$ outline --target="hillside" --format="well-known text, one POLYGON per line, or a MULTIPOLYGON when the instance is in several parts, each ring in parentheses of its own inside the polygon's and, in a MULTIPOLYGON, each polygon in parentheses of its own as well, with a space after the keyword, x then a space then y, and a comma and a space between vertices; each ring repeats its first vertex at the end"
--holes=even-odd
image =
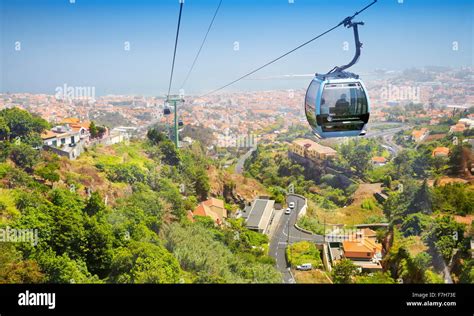
MULTIPOLYGON (((159 135, 144 141, 133 141, 108 147, 100 146, 89 147, 75 162, 45 151, 32 149, 28 143, 15 144, 5 140, 0 142, 4 149, 0 162, 0 229, 9 229, 36 234, 37 238, 13 243, 0 243, 0 283, 253 283, 272 283, 281 281, 281 277, 274 267, 274 262, 265 252, 266 236, 247 230, 241 221, 229 219, 229 226, 216 226, 210 218, 195 217, 191 222, 186 214, 211 195, 222 199, 222 192, 211 190, 209 175, 216 168, 203 152, 198 142, 190 148, 177 151, 171 142, 159 135)), ((250 196, 251 190, 244 185, 237 190, 243 196, 250 196)), ((238 207, 228 200, 230 208, 238 207)), ((27 133, 40 133, 40 129, 27 133)), ((238 179, 229 174, 229 179, 238 179)))

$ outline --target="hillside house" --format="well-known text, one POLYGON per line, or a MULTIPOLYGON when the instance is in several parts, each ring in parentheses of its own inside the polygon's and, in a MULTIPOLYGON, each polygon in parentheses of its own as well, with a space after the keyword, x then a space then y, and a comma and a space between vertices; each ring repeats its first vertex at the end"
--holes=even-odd
POLYGON ((216 225, 220 225, 224 223, 225 219, 227 219, 227 211, 224 205, 224 201, 215 198, 211 198, 207 200, 200 203, 192 212, 188 213, 188 218, 192 221, 194 221, 194 217, 197 216, 210 217, 214 221, 216 225))
POLYGON ((373 165, 376 166, 383 166, 387 164, 387 159, 385 157, 377 156, 378 157, 373 157, 371 160, 373 165))
POLYGON ((69 159, 73 160, 80 156, 84 149, 84 137, 85 133, 82 128, 74 130, 67 125, 63 126, 57 126, 50 130, 42 133, 41 136, 43 143, 43 148, 54 152, 60 156, 64 156, 69 158, 69 159))
POLYGON ((429 130, 427 128, 423 128, 419 130, 413 130, 411 134, 412 139, 415 143, 419 143, 425 140, 426 138, 429 134, 429 130))
POLYGON ((450 149, 446 147, 438 147, 433 150, 432 155, 434 157, 448 157, 450 153, 450 149))
POLYGON ((274 214, 275 208, 275 201, 273 200, 258 198, 253 201, 253 202, 246 206, 243 212, 243 216, 246 220, 246 227, 251 230, 261 233, 266 234, 268 233, 270 224, 274 214))
POLYGON ((305 158, 313 161, 330 160, 334 159, 337 155, 337 151, 329 147, 323 146, 311 140, 305 139, 296 139, 290 144, 289 151, 290 156, 292 155, 296 155, 302 158, 305 158))

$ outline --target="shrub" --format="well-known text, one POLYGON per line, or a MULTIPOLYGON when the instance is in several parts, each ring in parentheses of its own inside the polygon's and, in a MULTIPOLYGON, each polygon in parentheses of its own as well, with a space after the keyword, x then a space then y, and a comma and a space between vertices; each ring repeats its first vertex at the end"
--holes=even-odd
POLYGON ((293 244, 287 248, 286 253, 287 259, 291 266, 295 267, 295 266, 303 264, 308 263, 312 264, 313 268, 317 268, 322 266, 322 262, 320 252, 314 243, 306 241, 302 241, 293 244))

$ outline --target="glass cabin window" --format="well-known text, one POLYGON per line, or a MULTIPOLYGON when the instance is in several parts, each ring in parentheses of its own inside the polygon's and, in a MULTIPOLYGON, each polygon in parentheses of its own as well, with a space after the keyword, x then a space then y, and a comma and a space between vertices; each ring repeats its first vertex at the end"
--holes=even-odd
POLYGON ((368 107, 366 94, 360 83, 357 82, 353 83, 349 83, 327 84, 324 89, 321 101, 321 114, 330 114, 333 116, 341 116, 345 117, 352 116, 360 116, 368 113, 368 107))
POLYGON ((329 132, 348 131, 361 130, 368 121, 369 116, 368 109, 368 103, 365 91, 359 82, 344 83, 330 84, 325 85, 321 100, 321 116, 318 118, 321 122, 323 132, 329 132))
POLYGON ((307 91, 305 101, 305 111, 307 119, 310 125, 314 128, 316 127, 316 114, 315 110, 316 102, 316 98, 319 91, 320 85, 321 84, 317 81, 312 81, 307 91))

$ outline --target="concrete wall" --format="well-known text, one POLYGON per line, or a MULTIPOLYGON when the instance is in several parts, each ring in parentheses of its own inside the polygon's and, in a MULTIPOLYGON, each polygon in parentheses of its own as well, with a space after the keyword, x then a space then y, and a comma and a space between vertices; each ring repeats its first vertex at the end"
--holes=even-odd
POLYGON ((332 267, 330 257, 329 259, 330 253, 329 249, 326 243, 322 245, 322 256, 323 264, 327 272, 328 270, 329 274, 332 270, 332 267))

